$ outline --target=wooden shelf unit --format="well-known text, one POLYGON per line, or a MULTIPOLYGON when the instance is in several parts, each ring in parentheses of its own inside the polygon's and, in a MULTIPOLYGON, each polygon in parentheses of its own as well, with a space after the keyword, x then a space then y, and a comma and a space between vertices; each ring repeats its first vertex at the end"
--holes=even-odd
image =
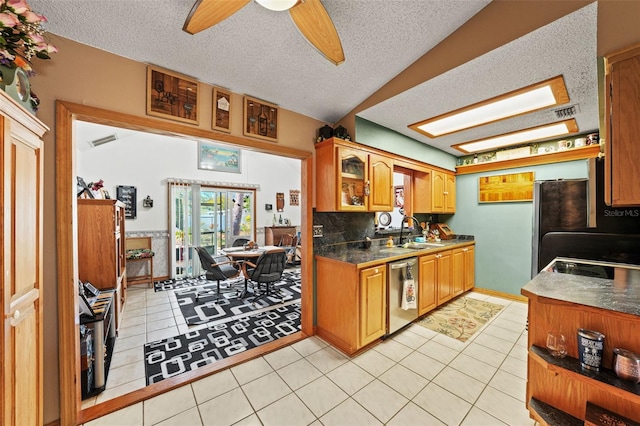
POLYGON ((637 336, 637 316, 539 296, 523 289, 522 293, 529 298, 529 308, 527 388, 527 405, 532 417, 542 424, 563 424, 547 422, 530 401, 536 400, 543 402, 563 413, 584 421, 588 401, 627 418, 638 421, 640 414, 640 386, 621 380, 612 371, 612 352, 614 347, 621 347, 634 352, 640 352, 640 340, 637 336), (577 331, 579 327, 601 332, 606 335, 603 355, 601 372, 582 371, 578 359, 577 331), (567 355, 564 359, 552 357, 544 348, 546 344, 546 335, 552 329, 567 336, 567 355))
POLYGON ((78 199, 78 259, 79 279, 83 282, 89 282, 97 288, 101 290, 115 289, 116 293, 116 328, 119 328, 121 314, 126 298, 127 282, 126 277, 124 203, 118 200, 108 199, 78 199))
POLYGON ((599 157, 603 148, 599 145, 591 145, 548 153, 542 153, 520 158, 466 165, 460 165, 456 167, 456 174, 459 175, 499 170, 545 164, 599 157))

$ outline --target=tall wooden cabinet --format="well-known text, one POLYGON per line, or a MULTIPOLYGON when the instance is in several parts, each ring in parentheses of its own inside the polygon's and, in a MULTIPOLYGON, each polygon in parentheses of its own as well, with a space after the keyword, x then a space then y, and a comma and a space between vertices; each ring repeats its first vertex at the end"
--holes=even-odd
POLYGON ((0 218, 2 229, 2 245, 0 260, 2 267, 2 289, 3 325, 0 331, 0 343, 2 350, 0 381, 0 422, 4 425, 41 425, 43 421, 43 304, 42 299, 43 271, 43 164, 44 158, 42 137, 49 128, 7 96, 5 92, 0 91, 0 162, 2 166, 2 211, 0 218))
POLYGON ((605 202, 609 205, 619 207, 640 206, 640 164, 638 160, 640 156, 640 146, 638 139, 640 132, 640 44, 605 58, 606 63, 605 106, 605 202))
POLYGON ((122 311, 126 298, 127 283, 125 269, 125 242, 124 203, 117 200, 78 199, 78 261, 79 279, 83 282, 89 282, 99 289, 116 289, 116 325, 119 326, 122 311))

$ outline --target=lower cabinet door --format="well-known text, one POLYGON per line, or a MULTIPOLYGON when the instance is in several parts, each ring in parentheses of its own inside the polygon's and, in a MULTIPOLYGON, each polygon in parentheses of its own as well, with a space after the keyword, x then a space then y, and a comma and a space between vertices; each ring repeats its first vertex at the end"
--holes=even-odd
POLYGON ((419 259, 419 275, 418 298, 418 313, 420 317, 437 307, 437 290, 438 286, 437 281, 437 275, 436 254, 421 256, 419 259))
POLYGON ((438 285, 437 298, 438 305, 445 303, 453 297, 453 269, 452 254, 451 250, 436 253, 437 275, 437 281, 438 285))
POLYGON ((386 333, 386 266, 381 266, 364 269, 360 272, 360 286, 359 290, 360 294, 359 299, 360 307, 359 311, 360 315, 359 328, 359 347, 363 347, 381 337, 386 333))

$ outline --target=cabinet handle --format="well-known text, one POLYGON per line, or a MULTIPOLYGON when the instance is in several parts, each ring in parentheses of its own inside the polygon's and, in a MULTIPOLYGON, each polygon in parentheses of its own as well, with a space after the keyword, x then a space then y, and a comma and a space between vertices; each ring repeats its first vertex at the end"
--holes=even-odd
POLYGON ((15 310, 14 315, 13 313, 13 318, 14 320, 18 320, 20 317, 20 312, 19 310, 15 310))
POLYGON ((435 256, 436 258, 440 258, 443 256, 440 254, 436 254, 435 256))
POLYGON ((448 195, 448 191, 444 191, 443 193, 444 195, 448 195))
POLYGON ((379 270, 377 267, 375 270, 375 273, 378 273, 379 271, 379 270))
POLYGON ((370 195, 370 182, 368 179, 365 185, 364 192, 365 197, 370 195))
POLYGON ((463 251, 466 252, 468 251, 468 248, 464 248, 463 251))

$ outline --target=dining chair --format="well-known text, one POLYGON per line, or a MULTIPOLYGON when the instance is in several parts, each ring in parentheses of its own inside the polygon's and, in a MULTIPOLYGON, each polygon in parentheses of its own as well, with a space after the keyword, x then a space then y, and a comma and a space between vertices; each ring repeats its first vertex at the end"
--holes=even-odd
POLYGON ((255 307, 257 300, 273 295, 279 296, 281 300, 280 303, 284 302, 284 296, 278 291, 273 292, 272 284, 281 280, 286 264, 287 256, 284 248, 279 248, 266 251, 260 255, 254 263, 248 260, 244 262, 247 280, 254 284, 254 296, 252 303, 255 307), (261 293, 260 290, 261 287, 265 289, 261 293))
POLYGON ((205 276, 207 280, 217 281, 215 292, 212 290, 204 290, 196 292, 195 300, 197 301, 201 297, 214 295, 216 296, 215 303, 221 298, 220 288, 221 282, 229 279, 238 277, 241 272, 241 268, 238 262, 232 260, 226 256, 218 256, 212 257, 204 247, 194 247, 199 257, 202 268, 205 270, 205 276))

